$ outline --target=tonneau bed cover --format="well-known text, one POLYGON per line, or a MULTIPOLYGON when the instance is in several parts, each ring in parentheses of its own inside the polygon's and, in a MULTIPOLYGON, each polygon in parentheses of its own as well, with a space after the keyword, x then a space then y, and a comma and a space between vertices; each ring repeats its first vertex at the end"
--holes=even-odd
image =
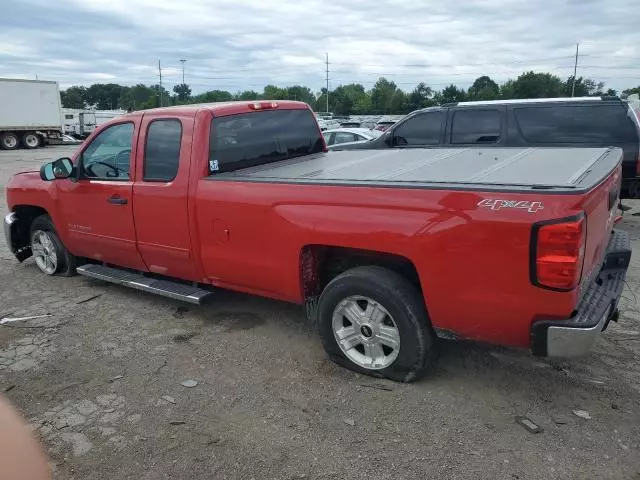
POLYGON ((574 192, 589 190, 598 184, 622 161, 622 150, 618 148, 499 148, 473 147, 469 148, 411 148, 403 149, 338 151, 302 157, 214 175, 211 179, 295 183, 396 186, 414 187, 419 186, 435 186, 499 188, 564 190, 574 192))

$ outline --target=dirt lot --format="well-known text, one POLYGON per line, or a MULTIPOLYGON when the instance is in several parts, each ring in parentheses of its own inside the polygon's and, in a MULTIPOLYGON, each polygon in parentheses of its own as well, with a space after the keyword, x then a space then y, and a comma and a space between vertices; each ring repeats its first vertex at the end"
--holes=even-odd
MULTIPOLYGON (((640 479, 640 315, 637 297, 640 278, 640 253, 634 256, 619 324, 613 324, 589 356, 579 360, 551 362, 530 357, 528 353, 468 343, 443 343, 439 367, 427 378, 413 385, 396 384, 353 374, 328 362, 300 307, 220 290, 209 307, 187 307, 177 302, 82 278, 45 278, 31 260, 19 265, 0 241, 0 317, 51 314, 46 318, 0 326, 0 391, 21 410, 44 445, 57 479, 193 479, 398 478, 499 479, 640 479), (523 414, 545 429, 543 433, 531 434, 513 420, 523 414), (578 418, 572 411, 586 410, 591 419, 578 418), (180 384, 189 378, 199 382, 190 389, 180 384)), ((39 167, 43 161, 69 154, 70 148, 50 147, 36 151, 0 152, 0 213, 6 210, 4 186, 13 172, 39 167)), ((640 202, 628 202, 634 207, 621 226, 632 234, 636 250, 640 252, 640 218, 629 215, 640 210, 640 202)))

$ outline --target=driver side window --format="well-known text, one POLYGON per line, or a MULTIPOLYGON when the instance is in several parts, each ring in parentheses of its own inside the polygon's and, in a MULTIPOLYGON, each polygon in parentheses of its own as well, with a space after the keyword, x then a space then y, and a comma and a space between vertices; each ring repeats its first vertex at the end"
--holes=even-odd
POLYGON ((99 134, 84 151, 82 155, 82 169, 85 178, 109 180, 129 180, 130 159, 134 128, 133 123, 128 122, 111 126, 99 134))

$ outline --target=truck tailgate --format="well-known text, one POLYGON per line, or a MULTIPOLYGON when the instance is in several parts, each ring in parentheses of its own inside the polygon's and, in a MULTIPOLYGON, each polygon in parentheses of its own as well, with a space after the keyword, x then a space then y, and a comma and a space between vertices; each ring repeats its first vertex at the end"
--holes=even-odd
POLYGON ((601 268, 606 249, 610 239, 617 213, 621 188, 622 174, 620 165, 585 196, 582 208, 585 213, 586 225, 586 240, 584 261, 580 286, 580 299, 590 282, 597 276, 601 268))

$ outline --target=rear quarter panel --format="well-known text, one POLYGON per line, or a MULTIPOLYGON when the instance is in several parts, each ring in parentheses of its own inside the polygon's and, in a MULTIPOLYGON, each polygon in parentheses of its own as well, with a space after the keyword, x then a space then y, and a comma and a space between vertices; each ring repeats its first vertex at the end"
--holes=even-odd
MULTIPOLYGON (((299 268, 301 251, 307 245, 329 245, 371 250, 403 256, 412 261, 418 272, 428 311, 434 327, 454 333, 460 337, 511 345, 528 346, 531 321, 537 318, 568 318, 577 303, 578 292, 555 292, 532 286, 530 279, 530 236, 533 223, 578 214, 584 207, 582 197, 573 195, 515 194, 467 191, 304 185, 202 179, 197 182, 197 203, 195 214, 198 231, 200 255, 205 277, 213 284, 299 303, 303 301, 299 268), (530 212, 525 209, 491 209, 477 206, 482 201, 487 199, 543 202, 544 209, 530 212)), ((596 192, 587 198, 594 225, 600 225, 604 213, 600 208, 601 193, 596 192)), ((598 238, 602 238, 605 232, 595 234, 587 249, 587 256, 596 256, 598 238)))

